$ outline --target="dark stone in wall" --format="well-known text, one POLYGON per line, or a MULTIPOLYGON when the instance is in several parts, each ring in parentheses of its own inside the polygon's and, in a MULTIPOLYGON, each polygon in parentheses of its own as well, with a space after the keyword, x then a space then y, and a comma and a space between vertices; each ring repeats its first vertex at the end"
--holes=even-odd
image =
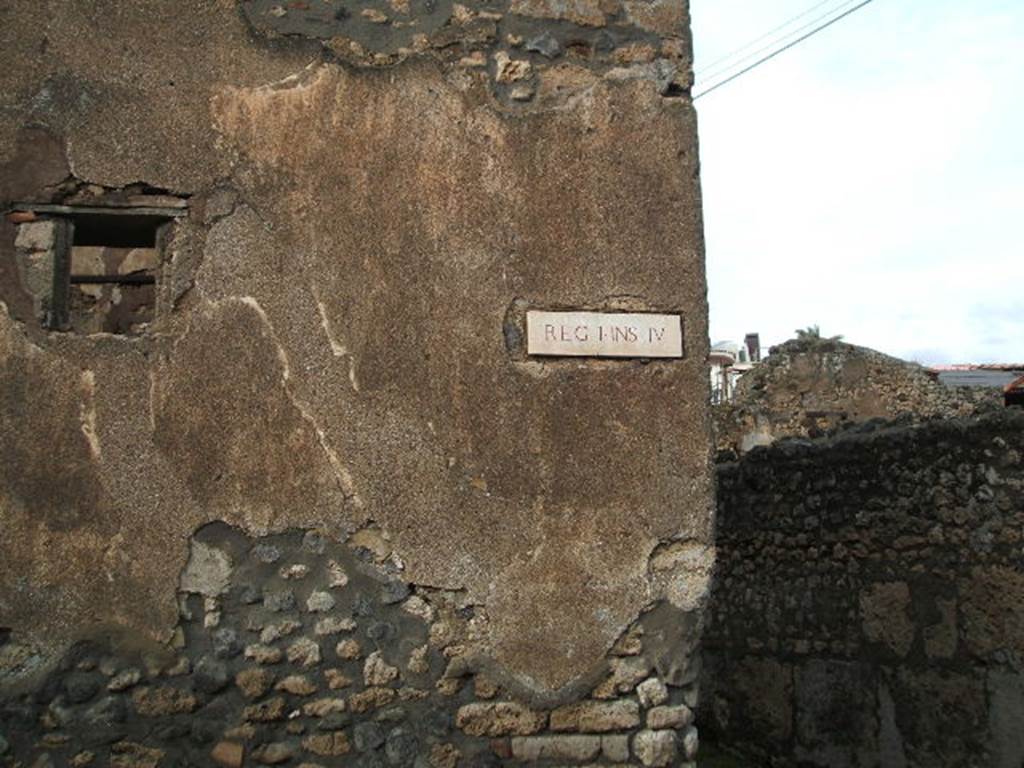
POLYGON ((310 0, 300 3, 289 3, 276 0, 248 0, 241 4, 242 11, 253 28, 265 34, 305 37, 327 40, 341 36, 358 40, 373 51, 390 53, 403 46, 411 46, 414 34, 432 35, 447 24, 452 14, 452 0, 407 0, 393 5, 385 0, 371 0, 367 2, 330 2, 326 0, 310 0), (402 9, 396 13, 395 6, 402 9))

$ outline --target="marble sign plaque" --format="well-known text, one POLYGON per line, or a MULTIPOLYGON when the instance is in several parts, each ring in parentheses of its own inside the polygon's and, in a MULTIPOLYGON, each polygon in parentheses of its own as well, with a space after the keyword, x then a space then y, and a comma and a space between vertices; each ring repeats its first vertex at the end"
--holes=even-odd
POLYGON ((577 312, 559 312, 531 310, 527 312, 527 351, 528 355, 654 358, 683 358, 682 317, 677 314, 577 312))

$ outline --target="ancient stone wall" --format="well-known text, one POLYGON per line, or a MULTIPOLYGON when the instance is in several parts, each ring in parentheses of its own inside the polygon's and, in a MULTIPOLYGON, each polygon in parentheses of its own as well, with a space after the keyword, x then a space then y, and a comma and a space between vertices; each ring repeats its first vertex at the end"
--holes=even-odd
MULTIPOLYGON (((610 670, 585 698, 558 706, 545 706, 503 683, 488 660, 473 650, 487 634, 487 616, 462 593, 410 585, 403 581, 393 553, 379 532, 364 532, 354 544, 337 544, 319 531, 291 531, 254 539, 220 522, 198 531, 177 591, 179 620, 166 647, 145 647, 127 631, 101 634, 76 644, 41 684, 0 704, 0 754, 14 755, 13 765, 50 766, 74 765, 151 766, 284 764, 431 767, 549 764, 668 765, 693 758, 698 745, 693 719, 695 665, 690 665, 686 621, 666 605, 637 620, 609 652, 610 670)), ((1 648, 8 666, 36 661, 10 644, 1 648)))
POLYGON ((1003 404, 998 390, 947 387, 931 376, 923 367, 872 350, 831 339, 793 339, 772 349, 767 359, 740 378, 733 401, 714 406, 713 415, 718 450, 739 454, 786 437, 819 438, 874 419, 915 423, 936 418, 953 418, 999 409, 1003 404))
POLYGON ((707 328, 696 132, 687 5, 681 0, 266 2, 259 0, 16 0, 0 6, 0 561, 0 686, 6 759, 25 764, 93 752, 98 765, 164 752, 161 765, 200 763, 221 740, 250 759, 332 762, 316 750, 349 746, 367 764, 407 764, 397 743, 417 743, 417 760, 459 753, 467 767, 489 751, 500 764, 581 760, 670 765, 685 763, 696 744, 684 709, 650 716, 633 687, 647 680, 651 708, 693 703, 696 646, 714 553, 706 378, 707 328), (530 310, 668 314, 680 320, 682 358, 540 358, 529 353, 525 320, 530 310), (334 594, 319 560, 305 580, 282 577, 307 531, 319 531, 336 559, 365 548, 398 597, 385 603, 368 586, 334 594), (320 699, 343 699, 351 721, 338 731, 319 724, 337 703, 308 714, 298 681, 250 701, 234 678, 276 654, 272 684, 304 674, 320 699), (179 603, 196 561, 215 569, 225 556, 232 564, 228 591, 179 603), (288 638, 261 641, 277 591, 295 592, 288 638), (437 617, 451 613, 468 627, 458 640, 432 638, 437 617), (110 706, 118 722, 100 747, 82 741, 110 706), (314 585, 329 616, 358 628, 319 634, 314 585), (382 729, 385 741, 361 752, 355 729, 364 719, 382 729), (613 650, 649 622, 643 656, 620 656, 613 650), (359 638, 360 659, 337 654, 345 631, 359 638), (590 692, 623 667, 629 674, 601 699, 590 692), (451 733, 429 732, 427 710, 449 718, 451 733), (297 641, 322 659, 318 666, 288 655, 297 641), (239 645, 216 652, 220 630, 232 630, 239 645), (281 549, 279 565, 259 561, 263 544, 281 549), (182 730, 188 720, 210 724, 196 739, 182 730), (481 669, 491 683, 454 685, 481 669), (410 721, 381 714, 404 705, 410 721), (361 635, 388 625, 395 638, 361 635))
POLYGON ((719 465, 718 566, 705 652, 705 674, 700 716, 717 738, 778 766, 965 766, 1017 768, 1024 758, 1024 646, 1021 642, 1024 612, 1024 413, 1016 408, 983 417, 935 422, 911 428, 885 428, 814 442, 790 442, 752 451, 738 462, 719 465))

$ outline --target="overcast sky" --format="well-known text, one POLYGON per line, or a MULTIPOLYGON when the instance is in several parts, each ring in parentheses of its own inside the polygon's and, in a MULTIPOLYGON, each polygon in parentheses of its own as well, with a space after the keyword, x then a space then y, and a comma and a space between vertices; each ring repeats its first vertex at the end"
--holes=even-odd
MULTIPOLYGON (((698 100, 712 340, 741 339, 747 331, 760 331, 764 346, 792 338, 795 329, 817 324, 825 335, 843 334, 846 340, 926 364, 1024 361, 1024 0, 877 0, 843 21, 721 89, 698 100)), ((697 70, 814 5, 816 0, 691 0, 697 70)))

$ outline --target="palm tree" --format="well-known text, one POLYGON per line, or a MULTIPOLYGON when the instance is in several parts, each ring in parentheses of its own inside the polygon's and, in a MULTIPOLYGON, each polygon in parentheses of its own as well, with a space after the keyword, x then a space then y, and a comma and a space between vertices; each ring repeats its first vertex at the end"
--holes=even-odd
MULTIPOLYGON (((814 342, 823 340, 822 338, 819 325, 815 324, 803 329, 798 329, 795 331, 797 339, 807 341, 814 342)), ((826 338, 824 340, 831 341, 841 341, 844 335, 840 334, 826 338)))

